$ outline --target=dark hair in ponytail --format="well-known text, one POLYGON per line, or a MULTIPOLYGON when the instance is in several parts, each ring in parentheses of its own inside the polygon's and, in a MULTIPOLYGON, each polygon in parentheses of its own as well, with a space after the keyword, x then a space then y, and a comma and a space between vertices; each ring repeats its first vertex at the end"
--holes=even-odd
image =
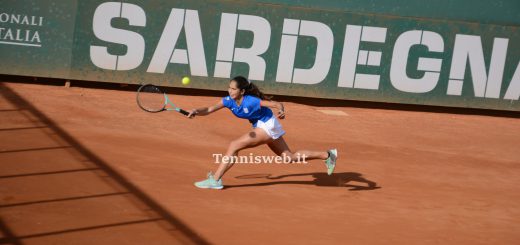
POLYGON ((237 85, 237 87, 241 90, 245 90, 245 95, 251 95, 259 98, 263 100, 271 100, 272 96, 268 96, 261 92, 260 89, 246 78, 242 76, 236 76, 231 80, 236 81, 237 85))

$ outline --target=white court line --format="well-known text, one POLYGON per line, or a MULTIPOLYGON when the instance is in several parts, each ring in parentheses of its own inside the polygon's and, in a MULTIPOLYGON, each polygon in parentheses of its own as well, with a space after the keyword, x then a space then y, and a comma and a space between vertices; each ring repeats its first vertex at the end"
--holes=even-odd
POLYGON ((0 43, 14 45, 26 46, 30 46, 41 47, 41 44, 37 44, 23 43, 12 42, 0 41, 0 43))
POLYGON ((328 115, 343 116, 348 116, 348 114, 342 111, 338 110, 317 110, 317 111, 328 115))

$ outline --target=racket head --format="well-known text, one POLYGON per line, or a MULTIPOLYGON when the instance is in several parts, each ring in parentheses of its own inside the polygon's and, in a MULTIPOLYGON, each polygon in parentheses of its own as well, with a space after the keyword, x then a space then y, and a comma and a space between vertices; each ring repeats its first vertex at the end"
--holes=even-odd
POLYGON ((165 95, 163 91, 158 87, 154 85, 150 84, 145 84, 138 88, 136 100, 139 107, 145 111, 154 113, 159 112, 165 110, 167 103, 165 95))

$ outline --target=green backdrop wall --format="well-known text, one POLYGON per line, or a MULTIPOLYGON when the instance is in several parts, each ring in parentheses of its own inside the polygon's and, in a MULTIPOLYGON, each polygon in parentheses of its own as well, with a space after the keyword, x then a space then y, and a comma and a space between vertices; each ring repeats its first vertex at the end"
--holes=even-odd
POLYGON ((66 2, 53 0, 27 1, 0 0, 0 73, 7 74, 135 84, 149 82, 167 86, 181 86, 180 77, 191 76, 191 88, 225 90, 230 77, 244 74, 268 93, 297 96, 459 107, 520 111, 520 83, 520 2, 515 0, 501 1, 459 1, 392 0, 342 1, 336 0, 321 2, 302 0, 297 1, 277 0, 247 1, 198 0, 180 1, 152 0, 108 1, 104 0, 72 1, 66 2))

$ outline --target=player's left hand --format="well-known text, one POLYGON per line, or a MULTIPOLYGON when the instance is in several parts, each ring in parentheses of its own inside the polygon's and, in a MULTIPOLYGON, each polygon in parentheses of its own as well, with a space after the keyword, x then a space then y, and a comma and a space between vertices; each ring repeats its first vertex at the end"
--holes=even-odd
POLYGON ((276 116, 280 119, 284 119, 285 117, 285 111, 284 110, 280 110, 279 112, 278 110, 278 115, 276 116))

